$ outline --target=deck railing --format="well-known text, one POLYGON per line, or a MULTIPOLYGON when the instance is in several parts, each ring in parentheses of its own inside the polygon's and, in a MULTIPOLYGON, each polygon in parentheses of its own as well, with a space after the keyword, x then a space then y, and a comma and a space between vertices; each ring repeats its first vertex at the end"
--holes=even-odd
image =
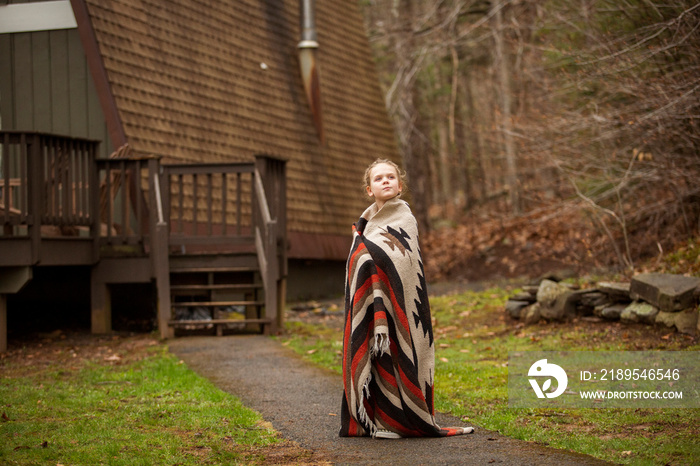
POLYGON ((147 197, 147 193, 153 191, 153 177, 158 171, 158 158, 129 158, 127 159, 95 159, 96 171, 96 182, 100 189, 93 190, 94 204, 98 206, 98 216, 100 228, 99 235, 99 241, 102 246, 132 245, 145 247, 149 235, 153 228, 155 219, 150 216, 150 208, 151 202, 147 197))
POLYGON ((35 264, 39 261, 39 247, 42 236, 65 236, 89 238, 94 237, 93 222, 95 207, 91 193, 94 171, 93 163, 98 145, 97 141, 32 132, 0 131, 0 221, 3 225, 1 238, 31 238, 30 254, 24 249, 9 248, 3 254, 6 262, 35 264), (32 257, 18 257, 28 254, 32 257))
POLYGON ((254 163, 228 163, 218 164, 162 165, 163 204, 166 218, 170 224, 170 243, 173 248, 200 250, 205 246, 209 247, 225 245, 233 245, 252 242, 251 196, 254 170, 254 163))
POLYGON ((39 240, 43 236, 78 236, 95 239, 99 246, 149 245, 148 237, 157 220, 148 216, 154 199, 147 194, 153 191, 154 175, 158 174, 162 196, 160 200, 165 222, 169 225, 170 251, 183 250, 203 251, 244 244, 254 244, 257 229, 264 234, 276 252, 284 252, 285 211, 284 162, 267 156, 258 156, 254 163, 237 163, 161 165, 157 158, 95 158, 100 142, 31 132, 0 131, 0 221, 3 225, 2 236, 32 236, 39 240), (271 234, 273 219, 278 223, 275 231, 271 234))
POLYGON ((61 227, 89 226, 92 207, 90 193, 92 165, 99 142, 46 134, 9 131, 0 131, 0 207, 6 232, 9 226, 27 225, 32 226, 40 224, 61 227))
POLYGON ((4 226, 0 232, 0 266, 33 265, 41 262, 43 239, 70 238, 91 244, 91 251, 85 256, 87 263, 96 264, 102 256, 150 256, 159 288, 170 287, 167 280, 168 258, 170 254, 220 252, 249 248, 256 251, 265 288, 267 316, 277 315, 280 277, 286 275, 286 210, 285 161, 259 155, 252 163, 161 165, 157 158, 119 158, 97 159, 98 141, 30 132, 0 131, 0 222, 4 226), (23 238, 26 243, 16 243, 23 238))

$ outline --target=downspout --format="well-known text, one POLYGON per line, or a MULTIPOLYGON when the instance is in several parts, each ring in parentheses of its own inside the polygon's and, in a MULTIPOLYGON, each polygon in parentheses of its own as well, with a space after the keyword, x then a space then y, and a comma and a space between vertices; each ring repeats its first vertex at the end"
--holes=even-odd
POLYGON ((301 74, 306 94, 318 136, 322 144, 325 143, 325 138, 323 128, 321 103, 319 69, 317 63, 317 53, 319 45, 317 41, 317 34, 315 24, 315 0, 300 0, 300 18, 301 40, 298 45, 299 53, 299 59, 301 74))

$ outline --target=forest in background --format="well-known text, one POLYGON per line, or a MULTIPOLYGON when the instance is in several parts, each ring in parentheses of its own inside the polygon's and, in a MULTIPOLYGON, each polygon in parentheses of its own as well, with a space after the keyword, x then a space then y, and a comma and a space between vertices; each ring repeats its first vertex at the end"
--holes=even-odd
POLYGON ((491 267, 495 275, 531 275, 539 268, 573 265, 583 269, 602 267, 633 273, 641 260, 661 254, 699 233, 700 222, 700 4, 695 0, 359 0, 409 184, 411 203, 422 230, 427 272, 434 278, 479 278, 491 267))

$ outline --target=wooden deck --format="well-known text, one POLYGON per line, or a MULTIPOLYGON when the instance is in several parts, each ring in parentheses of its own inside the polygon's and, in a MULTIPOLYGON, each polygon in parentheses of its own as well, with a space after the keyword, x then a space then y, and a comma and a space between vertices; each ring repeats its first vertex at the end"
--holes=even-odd
POLYGON ((277 331, 286 274, 286 196, 285 161, 265 156, 255 156, 255 162, 179 165, 161 164, 159 158, 96 158, 98 142, 38 133, 0 131, 0 221, 3 225, 0 241, 0 352, 7 348, 7 295, 15 293, 30 279, 34 267, 83 265, 91 268, 91 326, 94 333, 111 332, 111 303, 108 285, 120 283, 155 283, 158 300, 157 309, 159 330, 162 338, 173 337, 175 328, 214 327, 219 335, 227 328, 259 328, 265 333, 277 331), (182 309, 209 310, 209 319, 199 321, 182 309), (223 317, 232 308, 239 315, 223 317))

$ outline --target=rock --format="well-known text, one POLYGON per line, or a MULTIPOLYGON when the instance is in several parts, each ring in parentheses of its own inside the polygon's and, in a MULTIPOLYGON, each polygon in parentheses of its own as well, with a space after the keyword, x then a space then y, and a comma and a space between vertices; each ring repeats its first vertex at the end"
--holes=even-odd
POLYGON ((659 325, 664 325, 668 327, 675 327, 678 332, 691 335, 695 335, 697 331, 700 331, 700 322, 698 319, 698 308, 690 308, 679 312, 672 312, 660 311, 655 318, 655 323, 659 325))
POLYGON ((619 302, 627 302, 631 301, 630 294, 630 283, 608 282, 601 282, 597 284, 597 288, 603 293, 607 295, 612 301, 619 302))
POLYGON ((660 311, 657 315, 654 322, 658 325, 663 325, 667 327, 673 327, 675 324, 675 317, 678 313, 672 312, 660 311))
POLYGON ((506 303, 505 308, 508 313, 512 318, 519 319, 520 317, 521 311, 532 303, 528 301, 523 301, 519 300, 509 299, 506 303))
POLYGON ((547 280, 556 282, 560 282, 568 278, 575 278, 577 275, 575 271, 571 269, 564 269, 562 270, 549 272, 541 276, 538 281, 539 281, 540 285, 542 281, 547 280))
POLYGON ((596 307, 594 314, 609 320, 619 320, 622 313, 627 306, 626 304, 606 304, 596 307))
POLYGON ((578 292, 580 296, 579 298, 580 304, 585 306, 594 307, 605 304, 608 300, 606 294, 601 292, 596 289, 589 289, 578 292))
POLYGON ((581 316, 589 316, 594 314, 595 308, 608 302, 607 295, 600 292, 595 289, 588 289, 586 290, 582 290, 576 291, 571 295, 569 299, 575 307, 575 314, 581 316))
POLYGON ((630 323, 634 323, 638 322, 638 318, 631 308, 627 307, 625 307, 620 315, 620 320, 621 322, 630 323))
POLYGON ((630 290, 630 297, 635 300, 643 300, 657 307, 662 311, 669 312, 680 311, 694 306, 696 299, 694 295, 696 289, 700 284, 700 278, 679 275, 651 273, 637 275, 632 280, 630 290))
POLYGON ((562 320, 575 314, 575 303, 570 298, 574 292, 567 286, 545 279, 541 283, 537 293, 537 302, 539 305, 540 315, 544 318, 550 320, 562 320))
POLYGON ((678 332, 695 336, 698 322, 698 308, 690 308, 677 313, 676 317, 675 326, 678 332))
POLYGON ((651 324, 655 323, 656 316, 659 312, 659 309, 652 305, 648 303, 640 301, 635 301, 627 306, 623 311, 621 315, 621 320, 623 315, 628 311, 635 315, 636 317, 634 321, 644 323, 651 324))
POLYGON ((526 325, 530 325, 535 324, 540 321, 541 316, 540 311, 540 307, 539 303, 535 303, 528 306, 522 310, 521 315, 521 321, 526 325))
POLYGON ((509 299, 515 301, 525 301, 531 304, 535 302, 536 302, 536 290, 534 293, 524 292, 518 293, 510 297, 509 299))

